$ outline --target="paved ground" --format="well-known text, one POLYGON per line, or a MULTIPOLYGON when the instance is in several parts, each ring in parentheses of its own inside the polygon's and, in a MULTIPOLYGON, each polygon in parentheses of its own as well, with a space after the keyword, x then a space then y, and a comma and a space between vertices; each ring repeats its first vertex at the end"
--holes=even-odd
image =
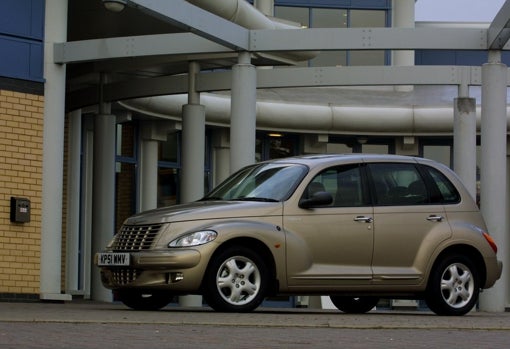
POLYGON ((339 347, 346 348, 442 348, 459 347, 493 349, 510 347, 510 313, 494 313, 474 312, 462 317, 440 317, 428 312, 392 311, 376 311, 362 315, 350 315, 328 310, 294 309, 274 309, 262 308, 251 314, 236 314, 216 313, 207 308, 169 308, 156 312, 132 311, 120 304, 74 301, 65 304, 45 303, 0 303, 0 348, 162 348, 319 348, 330 349, 339 347))

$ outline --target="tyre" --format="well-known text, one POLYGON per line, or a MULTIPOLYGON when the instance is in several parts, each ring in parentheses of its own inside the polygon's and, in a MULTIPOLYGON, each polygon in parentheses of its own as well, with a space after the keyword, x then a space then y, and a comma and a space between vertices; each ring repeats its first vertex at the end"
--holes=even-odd
POLYGON ((444 258, 436 265, 430 276, 426 298, 426 302, 429 308, 438 315, 463 315, 469 312, 475 305, 479 297, 480 279, 479 274, 475 266, 468 257, 460 255, 452 255, 444 258))
POLYGON ((259 306, 265 297, 267 291, 269 275, 268 269, 266 263, 256 252, 244 247, 230 247, 219 253, 210 263, 204 281, 204 297, 208 304, 216 311, 231 312, 248 312, 253 310, 259 306))
POLYGON ((152 292, 154 293, 140 291, 136 290, 123 290, 117 292, 117 298, 125 305, 135 310, 150 310, 148 311, 158 310, 166 306, 173 300, 173 296, 166 294, 162 292, 152 292))
POLYGON ((355 314, 360 314, 368 312, 376 306, 379 300, 379 297, 359 297, 337 296, 330 296, 332 303, 341 311, 346 313, 355 314))

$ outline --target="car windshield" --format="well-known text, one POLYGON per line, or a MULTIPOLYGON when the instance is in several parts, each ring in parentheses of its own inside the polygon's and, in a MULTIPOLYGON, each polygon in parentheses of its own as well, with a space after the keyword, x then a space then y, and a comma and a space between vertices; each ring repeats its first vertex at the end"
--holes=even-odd
POLYGON ((265 201, 284 201, 289 197, 307 172, 307 167, 299 164, 284 164, 262 163, 246 167, 231 176, 208 194, 201 200, 242 200, 265 201))

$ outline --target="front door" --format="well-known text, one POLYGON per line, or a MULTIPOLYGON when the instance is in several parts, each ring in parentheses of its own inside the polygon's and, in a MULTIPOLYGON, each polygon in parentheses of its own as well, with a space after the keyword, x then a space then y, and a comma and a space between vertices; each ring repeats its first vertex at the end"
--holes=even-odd
POLYGON ((287 233, 287 253, 288 285, 294 287, 332 286, 355 284, 369 284, 372 278, 371 264, 373 247, 373 211, 367 200, 367 193, 362 182, 361 168, 357 164, 334 167, 323 171, 312 180, 305 191, 304 196, 311 196, 318 191, 328 191, 333 197, 333 203, 327 206, 308 209, 297 208, 293 213, 288 210, 284 216, 284 226, 287 233))

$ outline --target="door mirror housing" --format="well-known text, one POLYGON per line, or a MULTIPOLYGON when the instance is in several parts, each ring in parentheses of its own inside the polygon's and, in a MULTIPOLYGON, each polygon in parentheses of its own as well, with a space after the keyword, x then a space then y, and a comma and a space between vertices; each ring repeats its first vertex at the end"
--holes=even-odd
POLYGON ((333 198, 331 194, 327 192, 323 191, 322 191, 315 193, 311 198, 307 199, 301 199, 298 206, 301 208, 306 209, 323 206, 329 205, 333 202, 333 198))

